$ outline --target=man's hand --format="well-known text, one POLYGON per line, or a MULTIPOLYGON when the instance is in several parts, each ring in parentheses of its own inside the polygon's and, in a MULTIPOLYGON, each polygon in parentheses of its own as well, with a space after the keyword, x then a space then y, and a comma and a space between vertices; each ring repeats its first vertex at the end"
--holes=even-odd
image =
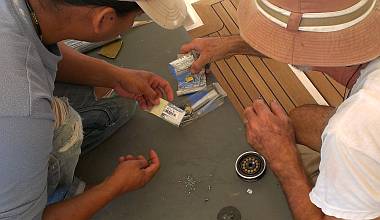
POLYGON ((228 44, 221 39, 223 38, 217 37, 207 37, 205 38, 197 38, 190 42, 191 43, 186 44, 181 47, 180 52, 184 54, 191 52, 193 50, 199 52, 200 56, 193 64, 191 68, 191 73, 199 73, 204 67, 207 64, 223 58, 224 58, 229 51, 228 44))
POLYGON ((149 109, 155 105, 159 104, 159 99, 166 96, 170 102, 174 99, 173 91, 169 83, 161 77, 153 73, 147 71, 139 70, 135 70, 120 68, 118 75, 118 79, 116 84, 114 87, 115 91, 121 96, 137 100, 142 109, 149 109))
POLYGON ((124 193, 136 190, 146 185, 153 177, 158 171, 160 166, 160 162, 158 156, 155 151, 151 150, 150 153, 150 158, 149 162, 142 156, 135 157, 131 155, 119 157, 119 164, 115 170, 111 177, 106 180, 109 186, 113 188, 118 190, 118 195, 124 194, 124 193))
POLYGON ((107 178, 104 182, 89 189, 83 193, 70 199, 47 206, 43 214, 43 219, 72 219, 74 220, 89 219, 98 211, 108 203, 120 195, 140 188, 147 184, 153 177, 158 170, 160 165, 160 161, 155 151, 151 150, 150 155, 151 164, 142 156, 134 157, 130 155, 119 158, 119 164, 111 177, 107 178))
POLYGON ((189 43, 182 46, 181 49, 181 53, 187 53, 193 50, 195 50, 200 53, 200 57, 194 62, 191 68, 191 73, 199 73, 206 64, 222 59, 235 55, 242 54, 257 56, 261 57, 265 56, 260 53, 252 48, 238 35, 231 35, 233 36, 219 37, 213 37, 199 38, 195 39, 189 43))
POLYGON ((268 161, 273 171, 278 172, 291 164, 298 163, 297 158, 297 151, 295 147, 295 137, 292 125, 290 119, 280 105, 276 102, 272 102, 269 108, 263 100, 259 99, 254 101, 252 105, 246 109, 244 113, 246 128, 246 135, 248 143, 264 156, 268 161))

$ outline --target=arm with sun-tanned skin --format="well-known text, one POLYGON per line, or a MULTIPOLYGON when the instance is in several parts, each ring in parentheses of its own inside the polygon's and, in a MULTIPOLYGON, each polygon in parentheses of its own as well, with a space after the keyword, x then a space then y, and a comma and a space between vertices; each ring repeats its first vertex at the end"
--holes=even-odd
POLYGON ((156 153, 152 150, 150 153, 150 163, 142 156, 134 157, 130 155, 121 157, 119 159, 119 163, 113 174, 100 184, 91 188, 83 193, 73 198, 47 206, 44 211, 43 216, 43 220, 64 220, 68 219, 73 220, 84 220, 89 219, 109 202, 119 196, 125 193, 136 190, 142 187, 150 181, 158 170, 160 166, 160 162, 156 153))
MULTIPOLYGON (((240 35, 231 35, 233 36, 219 37, 213 37, 197 38, 186 44, 181 47, 181 53, 187 53, 192 50, 196 50, 200 53, 200 57, 192 64, 191 71, 194 73, 199 73, 206 64, 235 55, 250 55, 260 57, 266 57, 266 55, 262 54, 253 48, 247 43, 242 39, 240 35)), ((311 67, 311 69, 317 71, 325 73, 330 76, 338 82, 343 85, 347 85, 348 88, 351 88, 360 74, 359 70, 366 66, 365 65, 357 65, 346 67, 311 67)))
POLYGON ((173 91, 169 83, 161 77, 153 73, 147 71, 130 69, 118 67, 101 60, 82 54, 61 43, 60 47, 63 58, 58 67, 57 81, 79 84, 111 88, 115 89, 118 94, 127 98, 131 98, 137 100, 143 109, 149 108, 159 103, 159 98, 165 95, 168 97, 169 101, 174 100, 173 91))
POLYGON ((271 168, 277 177, 284 191, 295 219, 306 220, 319 220, 325 218, 320 209, 313 205, 308 196, 311 190, 311 187, 306 176, 300 159, 296 149, 294 132, 289 118, 280 105, 276 102, 272 102, 269 107, 261 100, 256 100, 252 105, 245 110, 245 118, 247 139, 249 144, 255 147, 255 150, 263 154, 271 168))
POLYGON ((272 102, 268 107, 263 100, 255 100, 252 105, 248 107, 245 111, 246 136, 248 143, 252 146, 266 158, 270 167, 278 179, 286 196, 290 208, 295 219, 300 220, 311 220, 338 219, 334 217, 325 215, 321 210, 311 202, 309 195, 312 189, 304 170, 296 147, 294 131, 291 120, 281 106, 276 102, 272 102))
POLYGON ((206 64, 225 58, 235 55, 241 54, 257 56, 261 57, 265 57, 265 56, 251 47, 238 35, 231 35, 233 36, 221 37, 214 37, 198 38, 186 44, 181 47, 181 53, 187 53, 193 50, 200 52, 200 56, 193 64, 190 70, 194 73, 199 73, 206 64))

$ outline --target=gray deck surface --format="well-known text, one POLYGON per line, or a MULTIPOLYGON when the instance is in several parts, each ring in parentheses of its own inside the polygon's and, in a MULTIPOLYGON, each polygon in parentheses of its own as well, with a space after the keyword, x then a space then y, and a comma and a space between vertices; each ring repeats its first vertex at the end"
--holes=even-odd
MULTIPOLYGON (((112 202, 97 215, 94 219, 163 220, 210 220, 217 219, 217 214, 223 207, 232 205, 239 209, 244 220, 273 220, 292 219, 285 198, 279 185, 272 173, 268 170, 263 178, 256 182, 252 183, 245 182, 238 178, 234 169, 234 163, 239 154, 250 149, 245 139, 244 126, 229 100, 220 108, 184 128, 177 128, 139 109, 134 118, 114 135, 95 150, 81 158, 76 174, 90 184, 98 183, 106 177, 110 175, 117 163, 117 159, 120 155, 135 154, 147 155, 150 148, 156 149, 160 157, 162 165, 159 172, 155 177, 145 188, 122 196, 112 202), (179 181, 184 179, 189 176, 200 182, 195 185, 195 190, 189 194, 184 183, 179 181), (249 188, 253 190, 252 196, 246 192, 249 188)), ((174 88, 176 86, 167 69, 167 63, 175 59, 181 44, 189 40, 187 33, 182 29, 171 31, 163 30, 153 23, 130 31, 124 38, 124 47, 117 59, 109 62, 121 65, 153 71, 163 76, 171 82, 174 88)))

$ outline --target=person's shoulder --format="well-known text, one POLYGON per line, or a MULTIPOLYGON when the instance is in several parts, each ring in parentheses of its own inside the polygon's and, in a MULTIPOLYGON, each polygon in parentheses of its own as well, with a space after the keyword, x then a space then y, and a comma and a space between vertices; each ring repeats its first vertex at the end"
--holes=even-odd
POLYGON ((0 77, 0 103, 2 103, 2 107, 0 109, 0 117, 7 116, 29 116, 31 112, 30 80, 30 73, 27 68, 28 60, 36 58, 30 57, 30 50, 32 46, 31 41, 16 28, 2 28, 3 22, 0 22, 0 77))
POLYGON ((29 44, 27 40, 15 32, 8 32, 0 31, 0 70, 0 103, 2 103, 2 107, 0 109, 0 116, 19 115, 25 116, 30 112, 29 87, 28 74, 26 63, 29 44))
POLYGON ((361 89, 342 103, 338 108, 336 112, 329 121, 324 132, 324 138, 332 138, 337 139, 347 147, 375 152, 380 156, 380 137, 378 133, 380 130, 380 96, 371 90, 361 89))
POLYGON ((380 57, 379 57, 375 59, 368 63, 368 64, 365 69, 366 73, 370 75, 373 73, 377 75, 380 75, 380 57))
MULTIPOLYGON (((367 64, 367 65, 361 72, 362 77, 359 77, 358 82, 360 89, 371 90, 374 92, 379 92, 380 90, 380 57, 377 57, 379 58, 373 60, 367 64)), ((355 86, 353 89, 355 90, 355 86)))

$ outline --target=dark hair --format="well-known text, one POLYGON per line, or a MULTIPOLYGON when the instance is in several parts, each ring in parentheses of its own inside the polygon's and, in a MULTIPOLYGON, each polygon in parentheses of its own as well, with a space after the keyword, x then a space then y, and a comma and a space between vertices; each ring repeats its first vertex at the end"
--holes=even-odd
POLYGON ((105 6, 113 8, 119 16, 122 16, 130 12, 138 10, 142 10, 136 2, 121 1, 113 0, 55 0, 53 1, 58 1, 73 5, 82 6, 105 6))

